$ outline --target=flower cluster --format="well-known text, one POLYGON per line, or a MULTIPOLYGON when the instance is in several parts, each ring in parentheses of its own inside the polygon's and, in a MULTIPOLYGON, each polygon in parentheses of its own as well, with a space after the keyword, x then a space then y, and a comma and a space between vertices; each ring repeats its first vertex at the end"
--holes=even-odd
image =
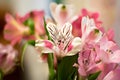
POLYGON ((120 64, 119 66, 120 60, 120 49, 114 40, 114 33, 112 29, 105 32, 104 28, 102 26, 102 22, 98 20, 99 16, 99 14, 90 12, 85 9, 82 9, 81 14, 75 15, 73 15, 73 11, 71 9, 72 6, 68 5, 61 4, 51 3, 50 7, 51 13, 53 17, 54 20, 50 19, 51 20, 45 20, 43 19, 44 15, 44 11, 34 11, 30 13, 29 13, 23 17, 18 16, 14 18, 9 14, 6 15, 6 20, 7 24, 5 25, 4 34, 5 39, 10 40, 13 45, 22 40, 22 39, 26 39, 30 40, 31 39, 36 40, 35 42, 35 46, 39 52, 41 56, 41 61, 45 62, 43 58, 42 58, 45 53, 45 55, 47 54, 49 56, 46 56, 48 63, 50 75, 50 80, 79 80, 77 79, 84 80, 119 80, 120 68, 120 64), (46 37, 44 36, 48 36, 48 40, 46 37))

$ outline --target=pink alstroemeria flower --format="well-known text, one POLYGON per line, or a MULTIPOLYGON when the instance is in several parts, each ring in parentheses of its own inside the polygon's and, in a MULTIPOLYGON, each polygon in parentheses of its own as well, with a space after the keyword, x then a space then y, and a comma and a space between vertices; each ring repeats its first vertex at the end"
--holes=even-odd
POLYGON ((26 25, 25 27, 22 23, 16 21, 10 14, 6 14, 6 21, 7 23, 4 28, 4 38, 7 40, 11 41, 12 46, 13 45, 20 41, 22 38, 24 36, 29 34, 29 29, 26 25))
POLYGON ((81 50, 79 54, 78 61, 78 71, 80 75, 81 76, 85 78, 87 78, 88 75, 89 77, 89 75, 94 73, 100 71, 99 66, 101 65, 100 60, 98 55, 98 51, 97 53, 96 50, 99 46, 90 44, 86 44, 85 46, 84 44, 84 49, 81 50))
POLYGON ((16 64, 16 60, 18 55, 18 52, 16 50, 15 51, 11 45, 7 45, 5 46, 1 44, 0 45, 0 70, 2 70, 4 74, 6 74, 12 71, 14 68, 16 64))
POLYGON ((6 22, 7 22, 4 29, 4 38, 7 40, 11 41, 11 44, 14 45, 19 42, 23 39, 28 40, 34 40, 41 37, 38 36, 46 35, 45 34, 44 25, 44 21, 43 19, 44 15, 44 11, 34 11, 29 13, 28 13, 24 16, 22 17, 18 15, 17 14, 16 18, 13 18, 10 14, 6 14, 6 22), (29 19, 34 21, 32 23, 31 21, 33 28, 34 26, 34 28, 33 32, 35 33, 31 33, 31 30, 29 26, 27 25, 26 27, 25 23, 24 25, 25 21, 30 20, 29 19))
POLYGON ((94 20, 87 17, 83 17, 81 21, 81 29, 82 33, 81 40, 83 45, 87 42, 92 43, 96 43, 102 38, 102 34, 103 34, 96 26, 94 20))
POLYGON ((98 80, 104 80, 105 77, 105 80, 107 79, 108 78, 108 80, 110 79, 108 77, 108 76, 112 79, 109 80, 115 80, 112 78, 111 77, 111 76, 114 77, 119 73, 117 71, 118 67, 120 67, 119 65, 120 63, 120 59, 119 61, 120 57, 120 49, 116 43, 110 40, 109 39, 108 35, 106 35, 108 34, 104 35, 102 39, 100 40, 98 44, 100 45, 100 51, 102 52, 99 53, 99 57, 101 61, 103 64, 100 68, 101 68, 101 73, 98 77, 98 80), (114 72, 116 75, 112 75, 111 72, 114 72), (107 78, 106 77, 107 75, 107 78))
POLYGON ((119 59, 120 57, 120 49, 116 43, 112 41, 111 42, 105 34, 99 42, 100 47, 101 51, 102 51, 100 55, 101 59, 102 60, 106 63, 120 63, 119 59))
POLYGON ((102 38, 103 33, 97 28, 95 24, 94 19, 91 19, 87 17, 83 17, 81 21, 81 33, 82 31, 81 40, 81 45, 82 43, 81 48, 81 50, 79 54, 78 63, 78 69, 79 67, 78 71, 80 75, 86 78, 91 74, 101 70, 99 67, 102 65, 100 61, 99 55, 97 54, 100 54, 100 50, 99 50, 100 48, 98 44, 98 43, 102 38))
POLYGON ((99 14, 97 13, 88 12, 86 9, 82 9, 81 14, 77 16, 73 17, 73 19, 71 21, 73 27, 73 31, 72 31, 74 36, 78 36, 81 37, 82 33, 81 28, 81 23, 82 17, 87 16, 90 18, 92 18, 94 20, 95 24, 96 27, 103 32, 104 32, 104 30, 102 26, 101 25, 102 22, 98 20, 99 14))
POLYGON ((16 17, 17 19, 17 20, 23 23, 28 19, 31 19, 29 18, 33 19, 34 23, 35 29, 36 34, 40 35, 44 35, 45 34, 44 25, 44 19, 43 19, 45 14, 43 10, 39 11, 34 11, 30 12, 23 16, 19 16, 18 13, 16 17))
POLYGON ((72 7, 73 6, 61 4, 51 3, 50 6, 51 13, 54 19, 57 24, 57 25, 61 26, 67 22, 68 22, 70 18, 71 18, 73 14, 73 10, 71 9, 72 7))
POLYGON ((63 27, 59 28, 61 27, 58 27, 52 23, 48 23, 47 25, 47 29, 53 41, 53 42, 49 40, 37 40, 35 46, 39 48, 42 54, 43 53, 54 53, 57 57, 61 57, 73 55, 77 54, 80 50, 81 43, 81 39, 79 37, 73 38, 71 31, 72 31, 72 25, 69 23, 65 23, 63 27))

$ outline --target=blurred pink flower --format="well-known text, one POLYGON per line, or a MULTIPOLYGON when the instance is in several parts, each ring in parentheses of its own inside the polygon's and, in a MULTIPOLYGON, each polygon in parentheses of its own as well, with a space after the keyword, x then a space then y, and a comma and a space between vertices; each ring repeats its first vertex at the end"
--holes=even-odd
POLYGON ((7 45, 5 46, 1 44, 0 45, 0 69, 4 72, 2 73, 6 74, 12 71, 14 68, 16 64, 16 61, 18 56, 18 52, 16 50, 15 51, 11 45, 7 45))
POLYGON ((57 4, 53 2, 53 3, 50 4, 50 7, 51 13, 55 21, 58 26, 62 26, 67 22, 68 22, 71 17, 72 17, 73 13, 73 11, 72 6, 68 5, 61 4, 57 4))
POLYGON ((95 24, 96 27, 103 32, 104 32, 104 30, 102 26, 101 25, 102 22, 98 20, 99 14, 97 13, 88 12, 86 9, 82 9, 81 14, 77 16, 73 17, 73 19, 71 21, 73 27, 73 31, 72 31, 74 36, 79 36, 80 38, 82 34, 81 29, 81 23, 82 17, 85 17, 86 16, 90 18, 91 19, 92 18, 94 20, 95 24))
POLYGON ((18 15, 17 14, 16 18, 13 18, 10 14, 6 14, 6 22, 7 22, 4 29, 4 38, 7 40, 11 41, 11 44, 14 45, 19 42, 23 39, 28 40, 34 40, 38 38, 40 38, 41 35, 45 35, 44 26, 44 18, 43 20, 44 15, 44 11, 34 11, 30 13, 28 13, 24 16, 22 17, 18 15), (25 23, 28 19, 29 21, 26 23, 31 24, 29 25, 25 25, 25 23), (33 21, 32 23, 31 21, 32 19, 33 21), (30 25, 32 26, 31 28, 30 25))
POLYGON ((39 35, 45 35, 44 24, 44 19, 45 15, 44 11, 34 11, 32 12, 35 26, 35 32, 39 35))
POLYGON ((21 23, 15 20, 10 14, 6 14, 6 21, 7 23, 4 28, 4 38, 7 40, 11 41, 12 46, 13 45, 20 41, 23 37, 24 36, 29 34, 29 27, 25 26, 21 23))
POLYGON ((34 23, 35 31, 38 35, 44 35, 45 34, 44 27, 44 20, 45 14, 43 10, 39 11, 34 11, 30 12, 23 16, 19 16, 17 13, 16 18, 17 20, 23 23, 27 20, 29 19, 33 19, 34 23))

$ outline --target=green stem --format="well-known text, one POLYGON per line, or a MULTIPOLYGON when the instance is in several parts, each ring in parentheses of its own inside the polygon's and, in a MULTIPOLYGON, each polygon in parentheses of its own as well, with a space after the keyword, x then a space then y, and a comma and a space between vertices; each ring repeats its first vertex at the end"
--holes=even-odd
POLYGON ((0 80, 3 80, 3 73, 0 69, 0 80))
POLYGON ((50 53, 48 55, 48 60, 49 72, 49 80, 54 80, 55 76, 54 65, 53 55, 54 54, 50 53))

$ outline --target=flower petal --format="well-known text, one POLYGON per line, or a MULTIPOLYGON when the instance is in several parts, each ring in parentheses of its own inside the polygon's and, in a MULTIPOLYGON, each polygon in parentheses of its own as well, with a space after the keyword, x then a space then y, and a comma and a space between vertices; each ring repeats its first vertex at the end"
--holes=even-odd
POLYGON ((35 46, 39 49, 41 53, 53 53, 54 51, 53 52, 53 47, 54 47, 52 42, 48 40, 36 40, 36 42, 35 46))
POLYGON ((70 8, 73 8, 69 5, 60 4, 52 3, 51 3, 50 8, 52 15, 55 20, 57 24, 57 25, 61 26, 67 21, 70 19, 73 13, 73 9, 70 8))
POLYGON ((48 23, 47 25, 47 29, 52 39, 55 43, 58 41, 55 41, 59 39, 59 32, 56 25, 52 23, 48 23))
POLYGON ((75 37, 77 38, 74 38, 70 45, 69 45, 67 49, 68 49, 68 51, 67 56, 71 56, 77 54, 81 49, 82 46, 81 43, 82 45, 81 40, 79 37, 75 37))
POLYGON ((105 77, 103 80, 120 80, 120 69, 117 69, 110 71, 105 77))
POLYGON ((32 12, 34 16, 33 19, 34 19, 36 34, 37 32, 40 36, 41 35, 45 34, 44 26, 44 22, 43 18, 45 13, 43 12, 45 11, 34 11, 32 12))
POLYGON ((120 63, 120 50, 118 50, 116 51, 109 56, 110 58, 110 62, 116 63, 120 63))

